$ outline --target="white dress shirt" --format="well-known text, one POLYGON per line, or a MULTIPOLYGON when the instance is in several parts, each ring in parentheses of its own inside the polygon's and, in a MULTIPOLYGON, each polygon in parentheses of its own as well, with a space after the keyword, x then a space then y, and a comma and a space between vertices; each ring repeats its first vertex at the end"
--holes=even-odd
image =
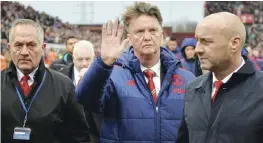
MULTIPOLYGON (((245 63, 244 59, 242 57, 242 62, 240 66, 233 72, 231 73, 222 80, 223 83, 225 83, 232 77, 233 73, 237 72, 245 63)), ((213 77, 212 87, 212 91, 211 98, 213 96, 216 90, 216 89, 213 83, 216 81, 218 81, 218 79, 216 78, 214 73, 212 73, 213 77)))
MULTIPOLYGON (((160 59, 157 64, 150 68, 147 68, 142 65, 140 65, 142 72, 148 69, 152 70, 154 73, 153 81, 154 83, 157 95, 158 96, 161 86, 161 75, 160 77, 161 73, 161 64, 160 59)), ((148 78, 144 75, 146 82, 147 84, 148 82, 148 78)))
MULTIPOLYGON (((31 86, 34 82, 34 76, 36 72, 38 69, 38 67, 29 74, 27 75, 30 77, 28 81, 28 85, 31 86)), ((19 82, 21 83, 23 81, 21 81, 24 75, 16 66, 17 72, 17 77, 19 82)))
POLYGON ((75 67, 74 65, 74 79, 73 83, 76 87, 78 83, 81 77, 80 78, 80 73, 78 71, 75 67))

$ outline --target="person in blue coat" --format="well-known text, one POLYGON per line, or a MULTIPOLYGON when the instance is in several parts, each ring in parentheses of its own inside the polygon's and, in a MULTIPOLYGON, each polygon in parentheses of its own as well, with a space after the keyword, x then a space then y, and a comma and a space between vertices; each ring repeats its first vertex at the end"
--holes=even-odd
POLYGON ((177 59, 182 59, 183 58, 180 48, 177 44, 176 38, 175 37, 171 37, 168 42, 167 47, 168 49, 172 51, 175 55, 177 59))
POLYGON ((185 38, 182 43, 181 46, 181 50, 182 56, 185 58, 181 59, 181 61, 182 67, 187 70, 193 73, 194 74, 196 73, 195 69, 197 57, 195 55, 196 40, 193 38, 185 38))
POLYGON ((130 6, 123 15, 123 22, 119 23, 115 20, 110 20, 102 27, 102 36, 101 55, 97 57, 91 65, 89 70, 84 76, 76 90, 78 101, 83 105, 86 110, 97 113, 103 113, 104 116, 100 139, 100 143, 112 143, 116 142, 123 143, 170 143, 175 142, 183 113, 185 89, 188 83, 195 78, 193 74, 185 70, 180 68, 180 62, 176 59, 174 54, 166 48, 160 47, 163 38, 162 23, 162 17, 158 7, 144 2, 135 2, 135 4, 130 6), (127 39, 121 41, 124 28, 128 31, 127 39), (128 43, 131 45, 129 49, 124 51, 128 43))

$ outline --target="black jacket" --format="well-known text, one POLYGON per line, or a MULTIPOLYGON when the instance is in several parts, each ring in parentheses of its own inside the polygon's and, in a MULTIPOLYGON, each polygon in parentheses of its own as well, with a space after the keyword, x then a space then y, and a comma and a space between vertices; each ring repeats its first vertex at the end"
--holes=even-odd
MULTIPOLYGON (((23 96, 24 103, 28 106, 32 99, 43 78, 44 74, 46 70, 46 78, 35 99, 28 114, 28 120, 25 126, 32 129, 30 139, 27 143, 77 143, 87 141, 89 141, 88 130, 88 126, 84 116, 83 107, 76 102, 74 89, 75 88, 70 79, 62 74, 45 67, 43 61, 41 61, 38 69, 34 77, 35 82, 34 83, 31 91, 28 97, 23 96)), ((13 140, 14 127, 22 127, 25 115, 25 112, 21 104, 14 86, 17 86, 21 93, 21 89, 17 77, 16 68, 12 61, 8 68, 1 72, 1 139, 2 143, 24 142, 23 141, 13 140)))
MULTIPOLYGON (((85 110, 85 113, 86 117, 89 127, 90 136, 92 143, 99 142, 101 128, 103 117, 103 115, 94 113, 88 112, 88 110, 85 110)), ((61 69, 60 72, 67 76, 73 81, 74 79, 74 64, 70 64, 70 65, 66 67, 61 69)))
POLYGON ((245 57, 245 64, 238 72, 234 73, 230 80, 221 87, 216 99, 214 103, 211 103, 212 76, 211 72, 199 77, 190 84, 186 90, 185 99, 184 117, 178 133, 178 138, 176 143, 263 143, 263 73, 257 70, 253 67, 253 63, 245 57))
POLYGON ((65 75, 71 79, 73 82, 74 78, 74 64, 72 64, 74 63, 70 64, 67 66, 59 70, 59 72, 63 73, 65 75))

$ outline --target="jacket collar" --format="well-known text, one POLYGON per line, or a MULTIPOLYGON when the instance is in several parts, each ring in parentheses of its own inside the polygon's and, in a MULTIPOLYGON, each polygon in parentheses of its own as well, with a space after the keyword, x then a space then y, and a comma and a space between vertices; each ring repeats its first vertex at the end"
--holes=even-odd
MULTIPOLYGON (((46 69, 43 59, 41 59, 39 65, 38 69, 35 74, 34 77, 34 81, 39 82, 41 82, 44 75, 45 69, 46 69)), ((15 78, 17 81, 17 72, 15 64, 14 65, 13 61, 11 61, 9 66, 7 70, 7 74, 11 77, 9 78, 15 78)))
POLYGON ((74 64, 72 63, 67 66, 61 69, 60 72, 61 72, 66 75, 71 79, 73 80, 74 78, 74 64))
MULTIPOLYGON (((133 47, 131 47, 126 51, 125 51, 123 55, 115 62, 115 65, 117 65, 121 66, 125 68, 127 68, 137 73, 141 72, 140 62, 138 58, 135 56, 134 52, 133 47)), ((165 48, 161 47, 160 48, 160 57, 162 69, 166 71, 171 73, 178 68, 180 64, 181 64, 179 60, 177 60, 175 56, 172 52, 165 48)))
MULTIPOLYGON (((253 63, 245 56, 242 56, 245 61, 245 63, 237 72, 233 73, 233 77, 234 75, 237 76, 235 75, 240 76, 247 76, 255 73, 255 69, 256 70, 254 66, 253 67, 253 63)), ((199 83, 195 85, 196 90, 197 89, 204 86, 205 84, 211 80, 212 80, 212 72, 210 72, 204 75, 201 75, 204 77, 200 79, 202 79, 199 83)))

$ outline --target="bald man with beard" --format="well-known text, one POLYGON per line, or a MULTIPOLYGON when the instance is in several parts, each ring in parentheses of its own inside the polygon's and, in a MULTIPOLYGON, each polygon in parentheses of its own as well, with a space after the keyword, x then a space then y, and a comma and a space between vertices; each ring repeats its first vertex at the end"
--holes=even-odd
POLYGON ((195 51, 200 61, 201 67, 204 70, 209 70, 210 72, 199 77, 187 86, 185 97, 185 101, 184 114, 181 126, 178 133, 177 143, 263 143, 263 76, 262 72, 256 70, 250 60, 241 56, 241 51, 245 41, 246 33, 244 25, 236 15, 225 12, 219 12, 206 17, 196 26, 195 36, 198 42, 195 51))

